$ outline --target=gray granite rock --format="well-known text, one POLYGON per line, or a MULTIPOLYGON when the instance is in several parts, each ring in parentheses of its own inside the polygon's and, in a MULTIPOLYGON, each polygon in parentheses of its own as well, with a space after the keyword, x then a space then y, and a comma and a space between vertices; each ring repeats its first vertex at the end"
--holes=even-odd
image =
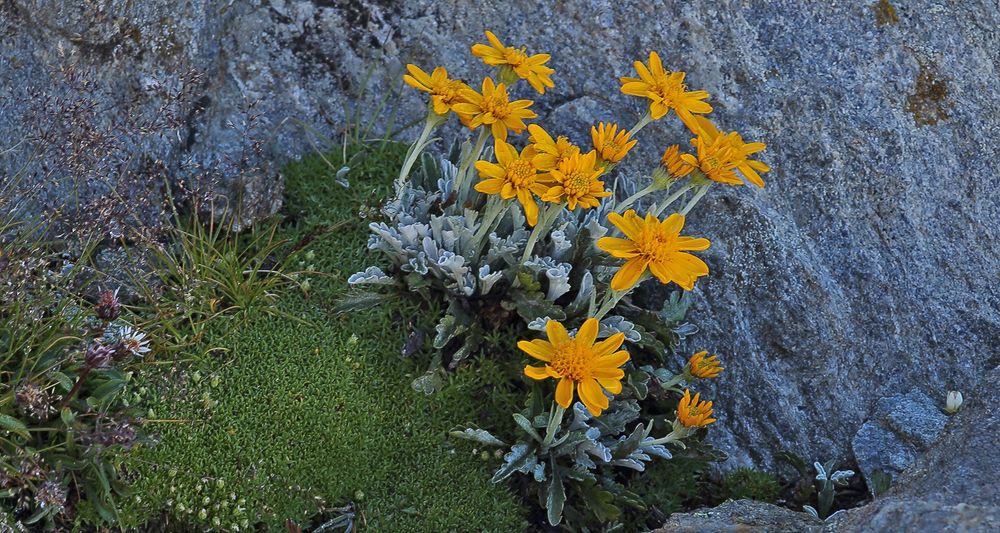
POLYGON ((895 478, 916 460, 918 451, 914 445, 903 440, 895 433, 882 427, 876 423, 868 422, 862 426, 852 440, 852 450, 859 468, 869 487, 873 486, 872 477, 874 472, 881 471, 895 478))
MULTIPOLYGON (((179 135, 138 139, 120 151, 163 162, 170 179, 190 161, 197 167, 219 167, 219 188, 257 214, 275 209, 279 197, 275 164, 309 150, 303 130, 287 119, 296 118, 329 135, 344 122, 344 107, 367 109, 397 86, 403 64, 446 65, 453 74, 473 79, 485 71, 467 49, 490 27, 509 41, 552 54, 557 88, 536 99, 542 122, 583 142, 592 121, 615 119, 628 123, 640 114, 641 102, 619 94, 615 76, 630 74, 631 61, 658 49, 669 68, 688 71, 688 86, 710 90, 715 120, 769 146, 762 159, 772 166, 767 189, 719 188, 695 211, 689 231, 714 241, 705 255, 713 274, 699 284, 691 317, 703 330, 686 347, 721 353, 728 369, 704 394, 715 400, 719 422, 708 431, 712 442, 731 456, 727 466, 776 467, 775 453, 785 448, 809 460, 850 459, 850 440, 874 411, 875 399, 912 390, 969 389, 1000 357, 1000 292, 997 288, 1000 196, 995 176, 1000 128, 1000 8, 994 0, 970 0, 958 6, 931 0, 848 2, 725 0, 709 3, 587 0, 570 2, 311 1, 281 0, 218 3, 205 0, 71 3, 52 0, 8 0, 0 11, 0 94, 23 95, 48 86, 71 98, 75 89, 52 85, 51 67, 70 63, 85 74, 108 121, 154 113, 163 92, 191 68, 201 73, 193 100, 179 108, 179 135), (268 142, 257 170, 244 176, 239 168, 248 147, 240 130, 247 101, 253 101, 268 142), (374 69, 365 99, 353 98, 370 66, 374 69)), ((635 176, 649 169, 666 144, 687 139, 674 119, 648 127, 623 170, 635 176)), ((0 145, 18 141, 31 124, 26 106, 0 98, 0 145)), ((422 97, 409 89, 399 97, 401 125, 423 113, 422 97)), ((55 187, 37 203, 51 206, 66 199, 55 187)), ((646 300, 660 300, 662 293, 649 286, 646 300)))
POLYGON ((942 436, 909 468, 902 474, 885 495, 866 506, 840 514, 827 526, 830 531, 874 532, 889 531, 919 532, 930 531, 992 532, 1000 530, 1000 465, 997 459, 997 452, 1000 441, 1000 366, 987 373, 977 389, 965 392, 967 399, 961 410, 951 419, 942 436))
POLYGON ((797 512, 770 504, 751 500, 727 501, 716 508, 698 510, 687 513, 678 513, 671 516, 661 529, 654 530, 658 533, 724 533, 750 532, 773 533, 818 533, 824 529, 821 521, 803 512, 797 512))
POLYGON ((939 405, 927 395, 919 391, 912 391, 906 394, 898 394, 879 399, 876 403, 872 419, 864 424, 853 438, 851 443, 854 457, 869 487, 873 485, 872 474, 879 469, 894 479, 939 437, 948 419, 939 405))

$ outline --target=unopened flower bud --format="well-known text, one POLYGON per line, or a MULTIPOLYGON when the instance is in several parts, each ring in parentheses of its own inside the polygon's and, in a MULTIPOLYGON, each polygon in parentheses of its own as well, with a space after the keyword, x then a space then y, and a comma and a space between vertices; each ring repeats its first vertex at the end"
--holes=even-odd
POLYGON ((121 305, 117 296, 118 290, 112 291, 108 290, 100 293, 95 310, 96 315, 102 320, 109 322, 118 318, 121 313, 121 305))
POLYGON ((946 399, 946 404, 945 409, 947 413, 952 414, 957 413, 964 401, 962 393, 959 391, 948 391, 946 399))
POLYGON ((93 342, 87 349, 84 356, 84 362, 87 367, 91 369, 103 368, 107 367, 114 356, 116 351, 114 347, 105 345, 98 342, 93 342))

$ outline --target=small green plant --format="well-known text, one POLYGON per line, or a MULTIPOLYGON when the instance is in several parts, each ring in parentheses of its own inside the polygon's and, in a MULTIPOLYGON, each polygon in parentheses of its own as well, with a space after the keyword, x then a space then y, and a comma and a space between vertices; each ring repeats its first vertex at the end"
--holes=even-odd
POLYGON ((886 492, 891 487, 892 481, 892 475, 882 470, 874 470, 871 475, 871 482, 869 488, 872 497, 877 498, 886 492))
POLYGON ((114 291, 103 291, 94 306, 74 295, 72 288, 80 275, 80 262, 70 264, 48 249, 36 230, 9 221, 0 225, 0 275, 0 366, 0 517, 9 522, 46 529, 67 528, 69 524, 112 524, 118 521, 116 499, 126 491, 120 476, 121 451, 131 448, 140 438, 140 422, 124 402, 122 393, 131 381, 133 363, 149 352, 147 336, 122 319, 122 307, 114 291))
POLYGON ((727 475, 720 486, 719 495, 720 500, 729 500, 750 499, 769 503, 773 503, 779 498, 780 486, 776 479, 768 473, 748 468, 739 468, 727 475))
POLYGON ((816 471, 815 483, 817 491, 817 508, 810 505, 803 505, 804 510, 818 518, 824 520, 830 516, 830 512, 834 504, 838 487, 846 486, 855 473, 853 470, 835 470, 836 461, 829 461, 825 465, 818 462, 813 463, 816 471))
POLYGON ((146 248, 151 256, 152 280, 132 280, 142 292, 148 329, 165 343, 164 349, 169 352, 196 349, 203 355, 214 349, 203 342, 203 336, 209 323, 217 319, 234 318, 234 326, 242 323, 257 309, 294 320, 300 318, 285 315, 275 303, 281 292, 294 288, 308 291, 309 283, 302 279, 306 271, 290 271, 294 261, 298 261, 298 247, 277 236, 278 222, 271 222, 253 226, 243 234, 232 231, 231 215, 215 215, 211 208, 206 219, 196 207, 190 215, 182 216, 175 211, 175 224, 164 243, 148 243, 146 248))

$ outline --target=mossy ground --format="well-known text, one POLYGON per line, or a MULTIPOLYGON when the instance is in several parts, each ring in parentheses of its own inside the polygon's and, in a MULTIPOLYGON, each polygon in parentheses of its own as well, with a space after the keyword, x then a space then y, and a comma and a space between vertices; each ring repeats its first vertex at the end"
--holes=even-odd
POLYGON ((193 372, 181 370, 162 371, 146 382, 150 419, 178 421, 147 424, 159 437, 159 445, 138 449, 127 462, 135 481, 135 495, 124 502, 124 525, 139 525, 151 519, 165 529, 210 527, 232 529, 232 525, 261 524, 269 530, 282 530, 286 517, 305 525, 321 508, 356 503, 358 526, 369 531, 517 531, 525 528, 523 503, 506 485, 494 485, 489 480, 500 459, 473 456, 470 444, 453 442, 446 431, 465 424, 505 423, 516 406, 516 396, 506 391, 507 371, 485 360, 452 374, 446 390, 429 397, 414 392, 409 384, 426 366, 400 358, 409 320, 432 325, 436 317, 405 300, 359 313, 338 316, 330 311, 346 285, 346 277, 372 261, 366 256, 367 224, 358 213, 384 195, 406 147, 391 144, 354 163, 349 190, 334 183, 332 170, 319 158, 309 158, 285 168, 288 221, 281 230, 293 241, 314 234, 307 249, 315 252, 314 269, 330 276, 312 276, 310 293, 282 295, 280 309, 308 321, 310 325, 258 312, 236 331, 219 332, 209 341, 224 349, 215 370, 197 378, 193 372))

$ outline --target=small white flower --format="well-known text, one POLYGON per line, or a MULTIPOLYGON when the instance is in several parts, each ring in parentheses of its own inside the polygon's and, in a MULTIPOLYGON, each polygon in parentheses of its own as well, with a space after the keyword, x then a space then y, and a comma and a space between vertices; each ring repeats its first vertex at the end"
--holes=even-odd
POLYGON ((949 414, 953 414, 957 413, 964 401, 962 393, 959 391, 948 391, 946 399, 946 404, 945 409, 949 414))
POLYGON ((150 340, 146 339, 146 334, 128 325, 124 325, 119 332, 119 342, 131 353, 135 356, 140 356, 150 351, 148 345, 150 340))

